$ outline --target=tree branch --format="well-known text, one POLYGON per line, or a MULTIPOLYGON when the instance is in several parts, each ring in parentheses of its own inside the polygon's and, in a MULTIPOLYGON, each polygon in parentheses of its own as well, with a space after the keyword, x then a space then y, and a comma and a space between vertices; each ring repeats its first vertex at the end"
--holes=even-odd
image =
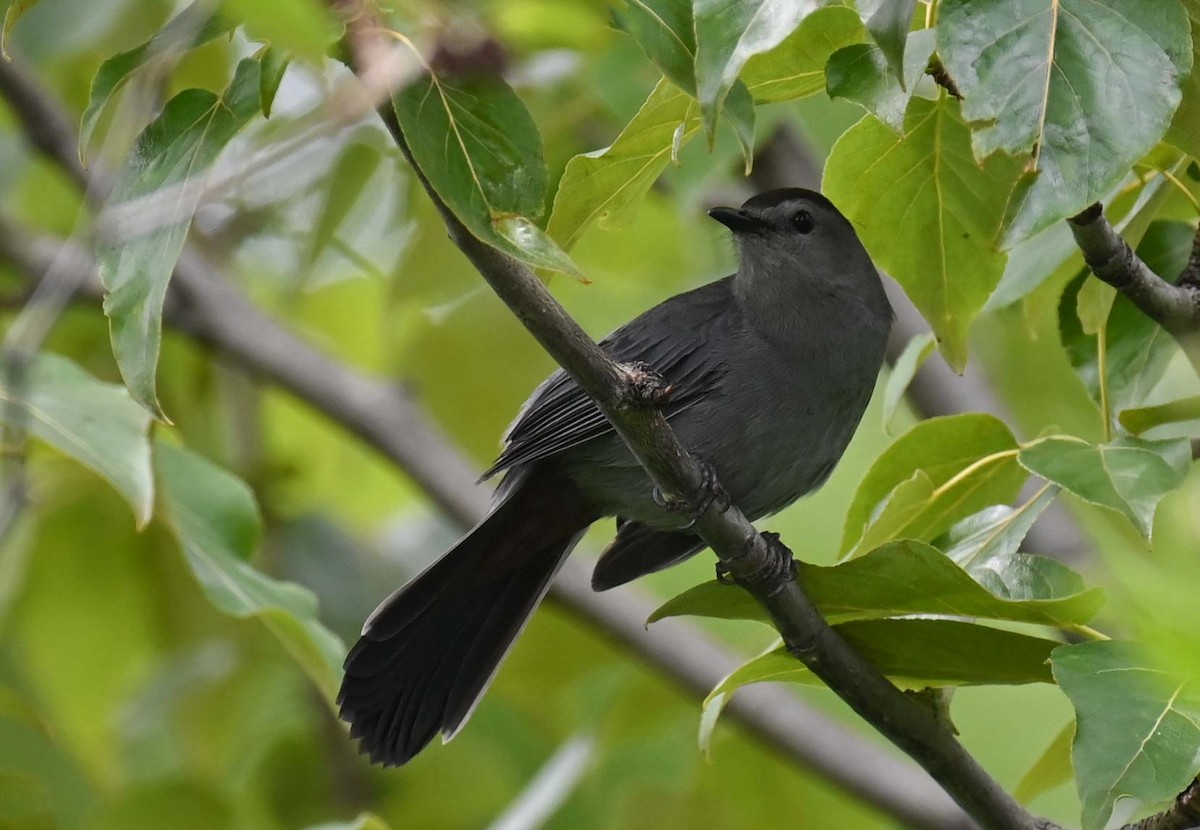
MULTIPOLYGON (((236 366, 284 388, 387 457, 426 491, 435 504, 466 527, 478 522, 488 507, 489 494, 475 485, 477 472, 399 387, 363 375, 320 352, 261 313, 191 250, 176 267, 167 297, 165 322, 220 352, 236 366)), ((967 830, 974 825, 922 772, 811 709, 781 686, 758 685, 739 691, 723 714, 796 762, 818 772, 849 793, 919 830, 967 830)), ((593 593, 585 565, 568 561, 554 584, 551 598, 700 698, 743 661, 683 620, 665 620, 647 630, 644 623, 657 604, 629 589, 601 594, 593 593)), ((0 61, 0 90, 33 144, 93 195, 103 190, 104 173, 80 167, 71 126, 49 95, 18 65, 0 61)), ((0 214, 0 257, 33 281, 43 275, 57 256, 60 268, 79 269, 80 296, 98 300, 103 292, 91 256, 78 245, 38 234, 0 214)))
POLYGON ((1200 780, 1196 780, 1176 798, 1174 803, 1169 809, 1135 823, 1127 825, 1121 830, 1196 830, 1200 825, 1200 780))
MULTIPOLYGON (((721 560, 722 567, 766 609, 789 650, 868 722, 921 764, 973 818, 986 828, 1044 828, 1050 825, 1026 812, 925 709, 896 688, 831 629, 792 576, 792 553, 775 540, 759 534, 736 506, 712 500, 696 520, 695 529, 721 560)), ((614 362, 580 328, 527 267, 474 237, 446 206, 416 163, 390 104, 383 106, 380 114, 445 222, 451 238, 534 337, 594 400, 663 493, 691 504, 704 502, 704 473, 701 463, 680 445, 662 415, 639 393, 630 371, 614 362)), ((373 53, 380 43, 372 22, 363 17, 349 21, 347 32, 351 55, 373 53)))

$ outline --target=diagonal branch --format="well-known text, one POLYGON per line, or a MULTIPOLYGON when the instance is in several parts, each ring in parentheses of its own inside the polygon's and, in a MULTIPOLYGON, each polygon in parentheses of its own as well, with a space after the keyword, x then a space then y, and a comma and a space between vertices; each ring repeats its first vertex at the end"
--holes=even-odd
MULTIPOLYGON (((292 393, 389 459, 416 482, 442 510, 467 527, 479 520, 488 506, 488 494, 474 484, 478 470, 456 450, 401 388, 362 374, 324 354, 261 313, 193 251, 187 251, 174 272, 164 313, 167 324, 218 350, 231 363, 292 393)), ((974 825, 931 781, 914 767, 812 710, 782 687, 758 686, 739 691, 723 714, 795 761, 818 772, 851 794, 919 830, 967 830, 974 825)), ((742 661, 683 620, 666 620, 647 630, 644 623, 656 604, 631 590, 594 594, 583 565, 569 561, 560 573, 550 597, 700 698, 742 661)), ((96 194, 106 180, 102 171, 82 169, 71 127, 54 100, 19 65, 0 61, 0 89, 32 144, 60 167, 82 188, 96 194)), ((91 255, 78 245, 35 233, 0 214, 0 259, 35 282, 58 257, 61 268, 75 269, 81 297, 96 301, 103 294, 91 255)))
MULTIPOLYGON (((868 722, 921 764, 974 819, 988 828, 1047 828, 1048 824, 1025 811, 935 719, 931 712, 898 690, 832 630, 793 578, 791 551, 756 530, 736 506, 712 499, 696 520, 695 529, 721 560, 722 567, 766 609, 789 650, 868 722)), ((380 114, 446 224, 450 236, 502 300, 550 354, 594 400, 663 493, 691 504, 703 503, 705 477, 701 463, 680 445, 663 417, 639 391, 632 372, 614 362, 582 330, 527 267, 474 237, 447 207, 416 164, 393 111, 385 105, 380 114)), ((362 17, 347 23, 351 55, 371 54, 380 47, 372 22, 362 17)))

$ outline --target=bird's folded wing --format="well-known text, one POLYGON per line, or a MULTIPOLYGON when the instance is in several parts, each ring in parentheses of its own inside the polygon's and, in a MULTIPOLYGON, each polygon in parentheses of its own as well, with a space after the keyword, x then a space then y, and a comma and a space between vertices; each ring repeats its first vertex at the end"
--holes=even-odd
MULTIPOLYGON (((661 410, 668 419, 698 402, 717 388, 736 313, 728 277, 673 298, 653 308, 601 341, 601 346, 619 363, 643 363, 658 373, 671 392, 661 410)), ((505 448, 493 465, 483 474, 485 478, 525 463, 551 456, 608 433, 614 429, 590 398, 564 371, 558 370, 535 391, 505 435, 505 448)))

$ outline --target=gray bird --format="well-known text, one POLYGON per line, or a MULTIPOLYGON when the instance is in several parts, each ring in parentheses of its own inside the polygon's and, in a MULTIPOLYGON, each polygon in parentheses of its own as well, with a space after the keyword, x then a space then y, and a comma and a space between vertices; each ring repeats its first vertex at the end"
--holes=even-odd
MULTIPOLYGON (((752 520, 776 512, 822 484, 840 459, 862 416, 882 364, 893 315, 876 270, 847 219, 821 194, 801 189, 781 189, 754 196, 739 209, 714 207, 708 214, 731 230, 741 259, 737 274, 670 298, 612 333, 601 344, 616 361, 648 365, 671 391, 661 408, 682 444, 709 465, 731 500, 752 520)), ((346 660, 339 712, 372 761, 394 766, 407 762, 439 732, 451 738, 466 722, 510 647, 545 594, 557 570, 590 524, 604 517, 617 516, 618 534, 594 567, 593 588, 602 591, 691 557, 705 546, 688 527, 693 517, 657 498, 649 478, 590 398, 561 370, 536 389, 507 433, 504 450, 485 476, 505 473, 490 513, 445 555, 375 609, 346 660)))

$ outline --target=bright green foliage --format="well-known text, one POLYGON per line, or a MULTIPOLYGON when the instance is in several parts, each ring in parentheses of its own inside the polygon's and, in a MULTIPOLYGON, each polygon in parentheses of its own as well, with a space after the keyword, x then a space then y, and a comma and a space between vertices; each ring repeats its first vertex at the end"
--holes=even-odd
POLYGON ((1111 641, 1060 647, 1052 657, 1055 678, 1075 707, 1077 724, 1073 746, 1073 760, 1083 811, 1083 830, 1103 830, 1119 801, 1129 797, 1139 804, 1152 805, 1175 797, 1200 771, 1195 748, 1200 741, 1200 699, 1191 683, 1147 664, 1141 652, 1131 644, 1111 641))
POLYGON ((150 415, 133 401, 123 387, 101 382, 67 359, 53 354, 41 354, 34 359, 20 385, 10 385, 13 379, 9 373, 0 374, 0 422, 15 428, 23 429, 107 479, 130 503, 139 527, 149 521, 153 504, 153 479, 151 470, 149 437, 150 415))
POLYGON ((867 21, 867 29, 885 56, 889 67, 902 84, 906 84, 905 53, 906 44, 917 0, 897 0, 897 2, 882 3, 867 21))
POLYGON ((753 56, 747 61, 741 77, 756 101, 762 103, 789 100, 815 95, 825 88, 826 65, 831 55, 844 46, 860 42, 864 35, 864 28, 858 15, 851 9, 841 6, 830 6, 817 10, 805 17, 796 30, 773 49, 753 56))
POLYGON ((878 46, 862 43, 848 46, 833 53, 826 68, 827 88, 830 97, 846 99, 862 106, 897 132, 903 134, 906 113, 918 82, 922 77, 934 47, 934 33, 930 30, 922 30, 909 35, 909 46, 903 65, 903 79, 898 77, 888 63, 887 57, 878 46))
POLYGON ((1012 245, 1100 200, 1163 135, 1180 101, 1180 82, 1191 70, 1192 58, 1187 20, 1178 0, 948 0, 941 5, 937 49, 964 96, 963 117, 981 126, 973 133, 974 154, 982 161, 997 152, 1032 156, 1031 171, 1009 208, 1005 241, 1012 245))
POLYGON ((915 374, 936 348, 936 338, 927 333, 912 337, 892 366, 884 392, 883 423, 885 430, 889 429, 905 393, 915 374))
POLYGON ((957 104, 947 100, 913 99, 908 109, 902 136, 873 116, 868 116, 840 137, 827 162, 823 187, 827 195, 858 225, 862 240, 879 267, 896 279, 928 320, 940 342, 942 353, 953 368, 961 370, 966 364, 966 335, 969 326, 1003 274, 1005 257, 994 249, 1004 216, 1006 199, 1020 169, 1020 162, 997 155, 980 167, 970 153, 970 131, 960 117, 957 104))
POLYGON ((228 142, 260 111, 259 60, 242 59, 228 88, 219 96, 205 90, 189 89, 171 99, 157 118, 141 133, 109 199, 114 214, 127 214, 113 221, 111 236, 99 252, 99 270, 106 290, 105 311, 110 320, 113 351, 127 387, 135 400, 160 417, 164 417, 157 399, 155 378, 161 344, 162 309, 170 276, 180 255, 206 173, 228 142))
POLYGON ((282 51, 294 54, 318 66, 327 52, 341 34, 341 28, 335 21, 329 5, 315 0, 273 0, 269 3, 261 3, 256 0, 222 0, 222 8, 232 19, 243 21, 248 34, 253 38, 270 42, 282 51))
POLYGON ((1074 772, 1071 757, 1071 750, 1075 733, 1075 724, 1072 720, 1055 737, 1043 753, 1019 781, 1013 792, 1014 796, 1023 803, 1028 804, 1041 794, 1072 780, 1074 772))

